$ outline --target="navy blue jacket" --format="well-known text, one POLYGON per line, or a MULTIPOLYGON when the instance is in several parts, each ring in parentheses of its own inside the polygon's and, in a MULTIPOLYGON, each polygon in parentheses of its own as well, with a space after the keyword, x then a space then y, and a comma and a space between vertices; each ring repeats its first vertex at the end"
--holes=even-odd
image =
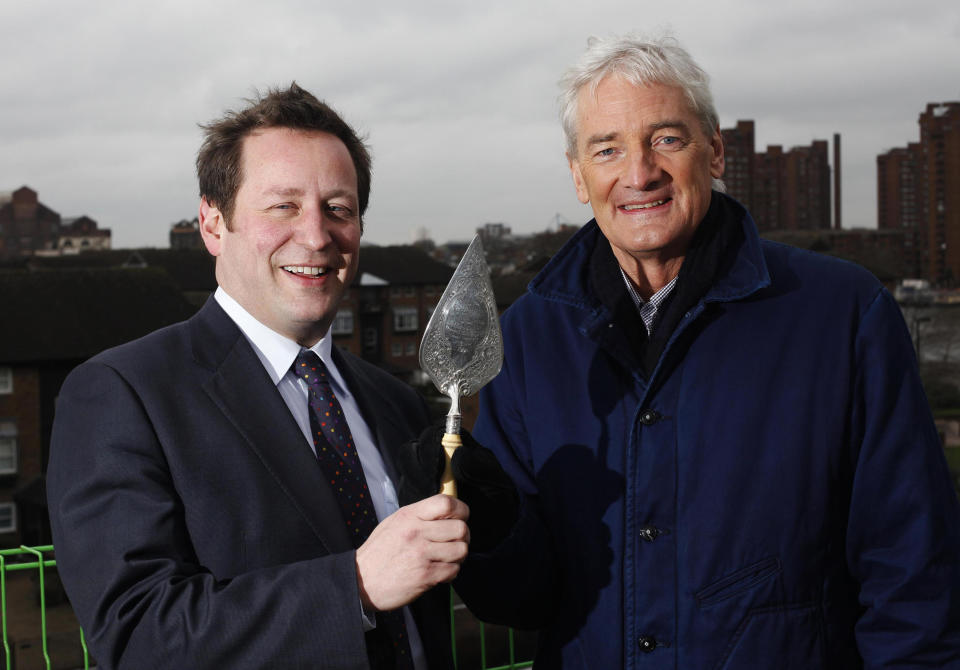
POLYGON ((611 312, 593 291, 588 267, 597 245, 607 244, 594 221, 585 226, 553 259, 503 317, 505 363, 501 373, 483 392, 475 437, 495 452, 524 495, 521 517, 511 536, 493 553, 471 556, 456 586, 473 612, 488 620, 541 630, 536 667, 726 669, 960 668, 960 510, 920 381, 911 341, 896 302, 871 274, 850 263, 759 239, 754 223, 740 205, 724 197, 724 211, 744 232, 726 254, 723 269, 702 298, 681 317, 649 374, 643 373, 611 312))

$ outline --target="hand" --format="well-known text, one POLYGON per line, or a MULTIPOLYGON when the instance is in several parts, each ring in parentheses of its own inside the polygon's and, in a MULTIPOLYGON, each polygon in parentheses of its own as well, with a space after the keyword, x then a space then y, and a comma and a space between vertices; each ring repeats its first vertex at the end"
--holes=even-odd
POLYGON ((470 534, 466 521, 469 515, 469 507, 460 500, 438 494, 414 504, 403 507, 377 525, 368 538, 356 551, 357 576, 361 599, 365 607, 380 611, 392 610, 406 605, 437 584, 451 581, 458 574, 460 563, 467 557, 470 534))

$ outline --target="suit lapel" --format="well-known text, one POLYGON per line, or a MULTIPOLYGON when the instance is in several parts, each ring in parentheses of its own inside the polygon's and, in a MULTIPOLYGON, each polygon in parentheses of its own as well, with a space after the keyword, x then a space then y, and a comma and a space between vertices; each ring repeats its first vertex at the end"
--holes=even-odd
POLYGON ((349 550, 353 547, 339 513, 339 505, 282 397, 272 382, 255 352, 235 324, 212 297, 194 319, 193 344, 197 362, 211 369, 213 373, 203 386, 206 392, 238 431, 263 465, 267 475, 273 478, 293 503, 330 553, 349 550))

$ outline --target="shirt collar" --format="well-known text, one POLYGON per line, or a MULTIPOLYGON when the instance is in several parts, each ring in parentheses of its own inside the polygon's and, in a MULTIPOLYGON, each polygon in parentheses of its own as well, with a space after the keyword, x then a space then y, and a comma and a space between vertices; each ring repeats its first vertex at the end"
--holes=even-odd
MULTIPOLYGON (((222 288, 218 287, 214 295, 218 303, 237 325, 250 343, 274 384, 278 384, 291 367, 297 356, 302 349, 301 345, 271 329, 256 319, 222 288)), ((328 330, 322 339, 309 349, 318 354, 337 381, 341 381, 332 360, 332 339, 328 330)))
POLYGON ((644 323, 648 335, 652 335, 661 306, 671 294, 677 282, 678 275, 674 276, 667 284, 662 287, 646 301, 639 295, 623 268, 618 266, 625 285, 644 323))

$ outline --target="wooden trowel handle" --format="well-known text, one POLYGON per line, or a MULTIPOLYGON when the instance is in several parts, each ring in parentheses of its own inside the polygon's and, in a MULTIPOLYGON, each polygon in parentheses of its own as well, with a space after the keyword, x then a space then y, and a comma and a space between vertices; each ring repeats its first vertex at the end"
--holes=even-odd
POLYGON ((457 497, 456 484, 452 473, 451 462, 454 450, 461 446, 462 442, 459 434, 445 433, 441 441, 446 453, 446 463, 442 479, 442 493, 453 497, 457 497))

